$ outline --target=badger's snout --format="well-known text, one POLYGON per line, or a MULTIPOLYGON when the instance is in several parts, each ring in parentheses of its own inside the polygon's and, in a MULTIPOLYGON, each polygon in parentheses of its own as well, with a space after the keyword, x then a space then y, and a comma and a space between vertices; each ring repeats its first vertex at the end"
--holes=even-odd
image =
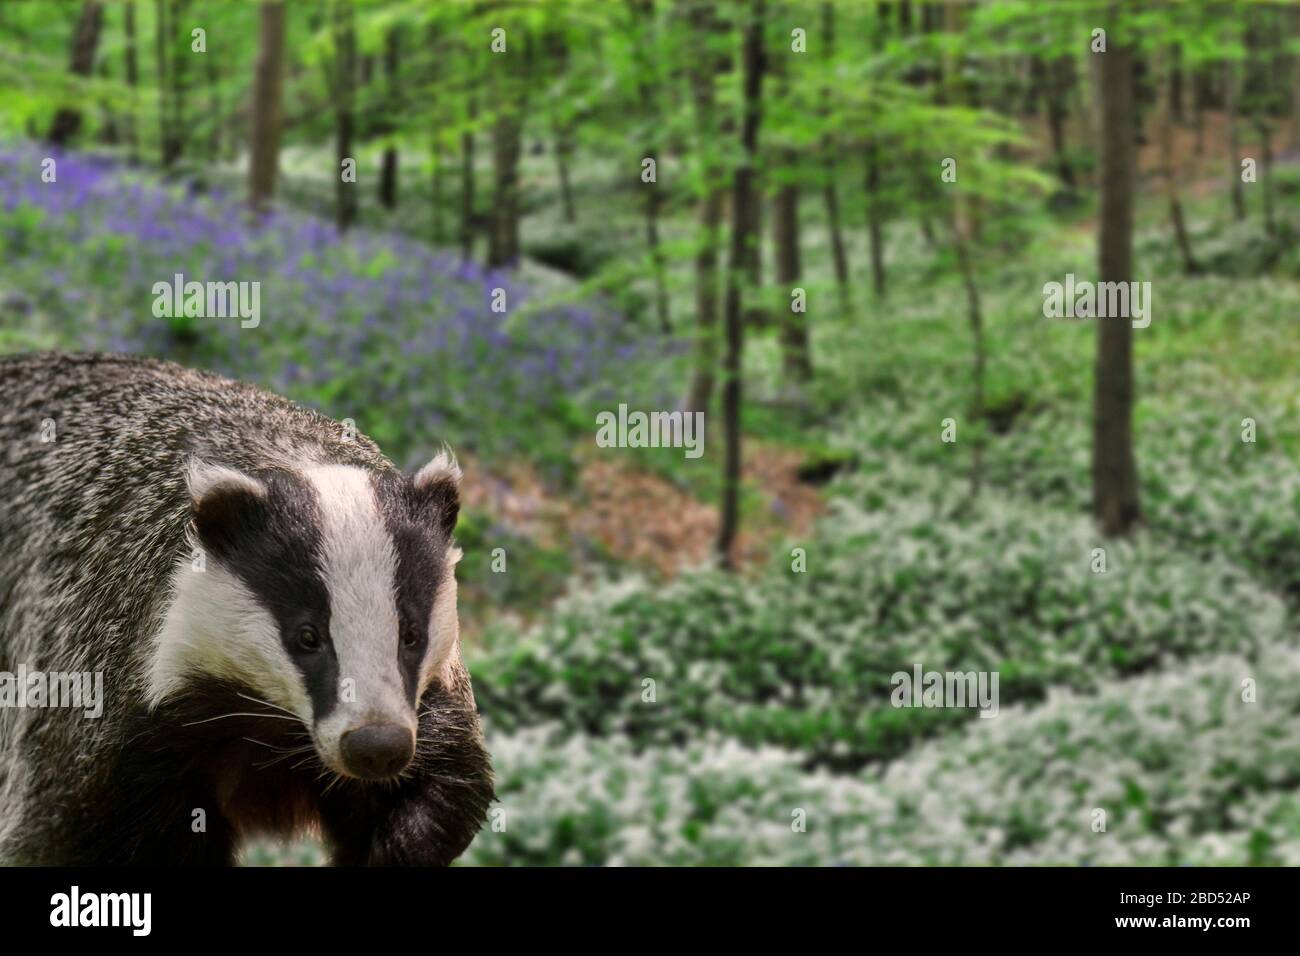
POLYGON ((359 778, 375 780, 395 776, 407 767, 414 755, 414 738, 410 729, 399 724, 370 724, 343 733, 340 743, 340 752, 344 766, 348 773, 359 778))

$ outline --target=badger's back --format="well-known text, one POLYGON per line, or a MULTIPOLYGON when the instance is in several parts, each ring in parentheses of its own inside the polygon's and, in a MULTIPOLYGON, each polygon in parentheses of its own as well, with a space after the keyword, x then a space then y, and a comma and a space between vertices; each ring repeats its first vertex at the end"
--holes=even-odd
MULTIPOLYGON (((23 782, 7 771, 3 757, 39 740, 42 751, 61 759, 93 760, 99 748, 120 746, 110 732, 140 700, 147 669, 147 645, 165 613, 170 572, 185 552, 189 505, 185 479, 186 463, 196 457, 251 471, 308 462, 349 464, 384 470, 393 468, 368 438, 344 435, 341 426, 318 414, 255 387, 157 360, 92 354, 41 353, 0 359, 0 671, 103 672, 105 696, 102 720, 61 720, 38 709, 0 708, 0 804, 22 799, 23 782)), ((49 799, 51 794, 27 794, 28 799, 49 799)))

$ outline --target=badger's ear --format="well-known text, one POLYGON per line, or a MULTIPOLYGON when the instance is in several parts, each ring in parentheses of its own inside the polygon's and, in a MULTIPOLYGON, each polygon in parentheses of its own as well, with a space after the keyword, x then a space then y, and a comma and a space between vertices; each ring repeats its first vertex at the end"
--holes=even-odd
POLYGON ((263 483, 235 469, 194 460, 187 469, 187 484, 190 498, 192 522, 200 543, 218 555, 229 553, 241 538, 260 527, 267 490, 263 483))
POLYGON ((462 472, 451 452, 446 449, 418 471, 413 480, 413 487, 416 499, 421 507, 449 538, 455 527, 459 511, 459 488, 462 472))

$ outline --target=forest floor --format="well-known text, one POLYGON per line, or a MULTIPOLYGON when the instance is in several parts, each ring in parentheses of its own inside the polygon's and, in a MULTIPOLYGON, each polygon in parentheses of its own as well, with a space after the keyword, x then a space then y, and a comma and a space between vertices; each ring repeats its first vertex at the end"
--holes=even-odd
MULTIPOLYGON (((597 541, 616 560, 653 572, 666 581, 685 568, 708 561, 718 530, 718 508, 661 474, 636 467, 623 460, 588 454, 580 465, 577 483, 570 494, 543 481, 529 463, 522 461, 506 466, 504 478, 490 467, 467 461, 467 472, 475 477, 466 487, 465 505, 480 509, 550 548, 581 536, 597 541)), ((742 475, 759 500, 752 522, 741 531, 736 548, 737 563, 744 569, 766 564, 773 544, 778 538, 806 536, 825 507, 817 487, 801 475, 807 459, 798 451, 752 440, 746 444, 742 475)))

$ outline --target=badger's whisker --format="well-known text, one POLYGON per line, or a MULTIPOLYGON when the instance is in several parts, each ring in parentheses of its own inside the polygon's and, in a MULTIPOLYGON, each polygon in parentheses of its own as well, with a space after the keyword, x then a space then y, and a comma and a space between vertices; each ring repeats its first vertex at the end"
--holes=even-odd
POLYGON ((297 721, 299 718, 273 714, 246 712, 235 712, 195 721, 187 722, 183 726, 192 726, 230 717, 258 717, 297 721))
POLYGON ((264 769, 289 758, 296 755, 304 753, 313 749, 311 745, 290 749, 279 755, 263 762, 252 764, 256 769, 264 769))
POLYGON ((297 719, 297 715, 288 709, 278 704, 248 695, 241 692, 237 692, 237 696, 255 703, 270 707, 281 712, 297 719))
MULTIPOLYGON (((248 737, 243 737, 240 739, 259 744, 277 752, 298 752, 309 748, 301 746, 292 746, 288 747, 273 745, 257 739, 248 737)), ((305 739, 305 735, 300 735, 301 739, 305 739)))

